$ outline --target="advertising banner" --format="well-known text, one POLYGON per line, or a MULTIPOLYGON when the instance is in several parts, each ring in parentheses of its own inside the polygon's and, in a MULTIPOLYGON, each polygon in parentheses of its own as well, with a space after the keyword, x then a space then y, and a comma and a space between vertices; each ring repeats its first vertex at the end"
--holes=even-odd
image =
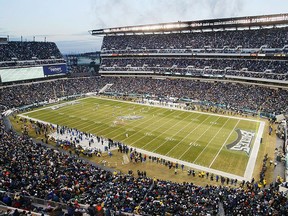
POLYGON ((66 64, 62 64, 58 65, 51 65, 43 66, 44 75, 46 76, 49 75, 47 76, 52 75, 63 74, 67 73, 67 68, 66 64))

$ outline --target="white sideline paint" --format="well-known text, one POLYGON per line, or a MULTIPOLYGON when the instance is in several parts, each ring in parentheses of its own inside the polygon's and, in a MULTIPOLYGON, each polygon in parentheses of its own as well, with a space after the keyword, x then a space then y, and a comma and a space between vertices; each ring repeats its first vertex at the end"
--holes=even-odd
MULTIPOLYGON (((152 107, 156 107, 168 109, 180 110, 186 112, 194 112, 194 113, 210 115, 214 116, 218 116, 235 119, 256 122, 260 122, 257 135, 254 142, 245 171, 244 176, 240 176, 214 169, 195 164, 185 161, 178 160, 174 158, 147 151, 142 149, 133 147, 134 146, 128 146, 130 147, 137 150, 137 151, 147 155, 165 159, 175 163, 177 162, 182 164, 188 167, 215 174, 220 176, 227 177, 231 179, 236 179, 241 181, 243 180, 247 181, 251 181, 253 174, 257 157, 259 150, 260 145, 262 136, 264 131, 265 123, 264 121, 256 120, 252 119, 248 119, 241 117, 222 115, 213 113, 209 113, 192 110, 188 110, 180 109, 176 107, 167 107, 159 105, 155 105, 145 104, 127 101, 120 101, 126 103, 135 104, 152 107)), ((50 124, 50 123, 26 116, 24 114, 32 113, 33 112, 50 108, 50 107, 39 108, 41 109, 34 110, 18 115, 24 118, 31 119, 35 121, 38 121, 43 123, 50 124)), ((117 100, 108 98, 104 98, 96 96, 90 96, 92 97, 87 97, 75 100, 77 101, 92 98, 94 98, 118 102, 121 100, 117 100)), ((213 161, 215 160, 218 155, 216 155, 213 161)))
MULTIPOLYGON (((178 144, 177 144, 166 153, 165 155, 167 155, 175 149, 179 144, 179 143, 180 143, 187 137, 202 125, 209 117, 206 117, 205 119, 192 130, 183 138, 178 142, 178 144)), ((185 153, 190 149, 188 147, 187 150, 179 157, 181 158, 184 154, 185 153)), ((193 123, 192 121, 189 125, 192 123, 193 123)), ((193 145, 189 145, 190 147, 193 145)), ((199 114, 198 118, 200 116, 199 114)), ((179 132, 178 130, 177 134, 179 132)), ((195 142, 196 144, 196 141, 195 142)))
POLYGON ((53 125, 54 127, 58 127, 56 126, 58 125, 54 124, 44 121, 40 120, 35 118, 29 117, 23 114, 18 114, 17 116, 28 119, 30 120, 31 118, 31 120, 40 122, 40 123, 53 125))
MULTIPOLYGON (((212 123, 209 127, 207 127, 205 131, 200 135, 198 137, 195 142, 197 143, 198 139, 199 141, 201 137, 205 135, 205 133, 212 127, 212 123)), ((190 145, 186 150, 186 152, 185 150, 179 158, 180 159, 189 151, 192 146, 190 145)), ((185 139, 189 136, 191 132, 185 136, 181 141, 185 139)), ((216 121, 220 118, 219 116, 218 119, 216 121)), ((176 145, 177 146, 179 143, 176 145)))
MULTIPOLYGON (((151 152, 142 149, 136 148, 131 146, 131 148, 138 150, 136 151, 147 155, 156 157, 161 158, 174 163, 178 162, 179 165, 183 164, 186 168, 188 167, 215 174, 220 176, 227 177, 230 179, 236 179, 241 181, 243 180, 248 181, 246 180, 250 181, 252 179, 246 179, 245 177, 232 174, 218 170, 213 169, 199 165, 187 162, 188 161, 184 161, 178 160, 174 158, 166 156, 151 152)), ((129 147, 130 149, 130 146, 129 147)))
POLYGON ((256 161, 260 146, 261 142, 261 139, 263 135, 264 130, 265 122, 260 122, 259 129, 258 127, 258 132, 256 136, 252 150, 248 161, 244 175, 244 178, 249 179, 251 180, 252 178, 253 172, 255 167, 256 161))

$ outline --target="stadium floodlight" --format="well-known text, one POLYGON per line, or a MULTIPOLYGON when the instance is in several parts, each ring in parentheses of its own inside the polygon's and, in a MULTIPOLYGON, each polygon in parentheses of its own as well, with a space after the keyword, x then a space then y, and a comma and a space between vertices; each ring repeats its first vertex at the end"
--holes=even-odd
POLYGON ((124 28, 124 30, 131 31, 147 31, 160 30, 175 29, 179 28, 188 27, 188 25, 183 23, 184 24, 179 23, 175 24, 168 24, 170 23, 166 24, 151 25, 145 26, 139 26, 128 28, 124 28))
POLYGON ((0 44, 7 44, 9 40, 9 36, 5 37, 0 36, 0 44))

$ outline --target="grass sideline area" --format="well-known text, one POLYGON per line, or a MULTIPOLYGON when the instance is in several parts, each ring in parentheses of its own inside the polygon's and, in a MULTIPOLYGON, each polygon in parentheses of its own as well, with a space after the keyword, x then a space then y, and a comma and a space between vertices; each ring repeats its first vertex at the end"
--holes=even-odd
MULTIPOLYGON (((130 139, 128 138, 133 138, 133 134, 137 134, 136 127, 139 131, 138 135, 151 139, 143 139, 150 143, 152 137, 150 133, 162 133, 160 141, 169 144, 178 142, 172 138, 177 137, 172 135, 175 133, 184 134, 176 131, 186 126, 186 128, 195 128, 198 121, 193 121, 195 119, 210 118, 202 128, 205 132, 205 126, 207 131, 203 137, 215 137, 215 130, 218 128, 228 130, 225 126, 217 124, 223 122, 231 120, 239 122, 239 120, 224 116, 219 116, 207 113, 188 112, 170 109, 166 109, 150 106, 145 106, 137 104, 125 103, 122 101, 117 101, 95 98, 85 98, 79 102, 56 108, 47 107, 28 113, 29 117, 36 118, 49 122, 75 127, 73 122, 77 121, 77 129, 110 138, 114 140, 118 140, 131 145, 136 138, 130 139), (132 119, 121 119, 120 123, 115 122, 119 116, 131 117, 132 116, 142 116, 142 118, 132 119), (162 119, 158 122, 162 123, 171 119, 171 123, 160 127, 155 124, 157 121, 156 119, 162 119), (153 123, 147 123, 141 125, 141 121, 145 121, 149 116, 153 123), (214 135, 208 135, 208 128, 215 128, 211 130, 214 135), (90 128, 86 126, 94 122, 95 127, 90 128), (167 140, 167 134, 173 139, 167 140), (180 120, 179 128, 175 127, 180 120), (114 139, 118 137, 122 137, 123 141, 119 139, 114 139), (163 133, 163 128, 166 128, 166 133, 163 133), (99 128, 99 124, 105 126, 99 128), (146 133, 142 129, 146 127, 146 133), (180 121, 184 118, 186 121, 180 121), (182 116, 181 120, 178 116, 182 116), (168 131, 169 125, 171 129, 168 131), (131 143, 127 143, 128 139, 131 143), (100 130, 103 133, 99 134, 100 130), (128 132, 128 137, 125 136, 128 132)), ((123 155, 117 152, 114 152, 112 159, 104 154, 102 158, 93 158, 92 160, 97 163, 101 163, 103 159, 108 162, 105 164, 125 173, 129 170, 134 170, 134 174, 138 170, 148 170, 147 175, 151 177, 156 177, 160 179, 166 179, 179 182, 190 181, 200 185, 205 184, 205 180, 200 178, 198 183, 198 178, 187 176, 187 166, 182 173, 181 168, 176 176, 173 170, 163 169, 163 165, 149 162, 145 164, 140 163, 136 164, 131 163, 123 164, 123 155)), ((268 153, 274 152, 273 145, 267 145, 267 141, 271 143, 275 142, 275 136, 266 136, 266 127, 263 135, 263 141, 259 149, 258 159, 256 165, 253 176, 257 179, 259 171, 262 165, 261 161, 266 153, 269 154, 269 158, 273 158, 273 154, 268 153)), ((236 152, 242 162, 233 165, 243 170, 243 159, 246 153, 242 152, 236 152)), ((246 125, 248 129, 256 127, 255 122, 249 126, 248 122, 254 122, 249 120, 241 119, 244 123, 239 125, 246 125)), ((16 119, 11 118, 14 127, 20 131, 22 126, 16 123, 16 119)), ((268 182, 273 181, 273 177, 269 173, 271 168, 268 166, 267 177, 268 182)), ((193 139, 203 143, 203 140, 189 136, 189 140, 193 139)), ((187 142, 183 142, 185 148, 182 152, 187 150, 187 146, 187 142)), ((186 131, 186 138, 190 130, 184 129, 181 131, 186 131)), ((200 129, 194 135, 199 137, 200 129)), ((151 142, 151 146, 156 146, 155 142, 151 142)), ((29 133, 32 137, 34 132, 33 130, 29 133)), ((213 143, 206 139, 206 143, 213 143)), ((195 169, 197 175, 200 170, 195 169)), ((227 168, 224 162, 223 169, 227 168)), ((210 184, 208 178, 206 184, 210 184)), ((235 139, 235 134, 234 137, 226 139, 235 139)), ((37 136, 33 138, 42 138, 37 136)))

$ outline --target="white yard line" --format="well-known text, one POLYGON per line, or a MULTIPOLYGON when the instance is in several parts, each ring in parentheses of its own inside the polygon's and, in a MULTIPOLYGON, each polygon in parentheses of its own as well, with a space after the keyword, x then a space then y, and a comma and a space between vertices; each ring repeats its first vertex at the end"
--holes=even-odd
POLYGON ((260 122, 260 126, 259 126, 257 135, 256 136, 252 150, 250 154, 249 158, 244 175, 244 178, 249 179, 251 180, 252 178, 253 173, 255 166, 257 157, 261 142, 261 139, 263 135, 265 124, 264 122, 260 122))
MULTIPOLYGON (((82 128, 83 131, 85 128, 89 128, 89 127, 93 126, 93 129, 91 129, 85 132, 89 132, 96 129, 102 126, 95 126, 95 122, 93 123, 88 125, 82 128)), ((96 121, 105 122, 107 120, 111 120, 111 116, 109 114, 109 117, 99 118, 97 116, 95 117, 99 120, 96 121)), ((105 111, 106 110, 102 111, 97 110, 98 113, 96 114, 99 116, 103 115, 108 116, 108 113, 107 115, 105 111)), ((131 114, 131 110, 126 110, 123 106, 123 109, 125 109, 125 112, 122 113, 122 115, 126 115, 131 114)), ((105 130, 107 130, 107 128, 102 130, 97 131, 97 133, 99 133, 105 130)), ((85 115, 82 117, 89 116, 89 113, 88 115, 85 115)), ((87 124, 85 123, 81 123, 83 124, 78 124, 80 125, 87 124)), ((120 128, 116 129, 114 127, 114 130, 113 131, 117 130, 120 128)), ((115 118, 117 117, 116 115, 115 118)))
MULTIPOLYGON (((137 128, 138 127, 144 124, 145 126, 146 122, 152 121, 151 120, 151 118, 147 118, 149 119, 140 122, 140 124, 138 124, 130 128, 131 129, 137 128)), ((118 130, 122 129, 122 127, 118 128, 112 128, 114 129, 110 132, 106 134, 106 136, 112 133, 113 133, 118 130)), ((166 117, 171 115, 172 113, 171 114, 163 116, 164 117, 160 117, 157 121, 153 121, 155 122, 159 121, 164 118, 166 118, 166 117)), ((156 116, 158 111, 156 110, 151 112, 148 114, 153 114, 154 112, 156 116)), ((108 130, 108 128, 104 129, 103 129, 99 131, 96 132, 99 133, 103 131, 108 130)), ((140 130, 137 131, 139 132, 143 130, 147 128, 145 127, 140 130)), ((114 139, 117 138, 117 137, 123 135, 121 134, 120 134, 115 137, 114 138, 114 139)), ((133 135, 129 136, 130 137, 136 134, 131 134, 133 135)), ((140 115, 142 114, 140 113, 136 113, 140 115)), ((125 138, 123 141, 124 141, 127 139, 125 138)), ((132 112, 128 113, 131 114, 131 113, 132 112)))
MULTIPOLYGON (((177 121, 177 123, 173 125, 164 131, 153 139, 147 143, 146 142, 145 146, 147 145, 158 138, 159 137, 163 135, 164 133, 168 131, 176 125, 177 125, 183 121, 188 118, 191 118, 191 116, 189 115, 184 118, 184 119, 177 121)), ((178 131, 178 132, 171 136, 172 139, 175 136, 181 131, 191 124, 191 122, 189 123, 184 127, 180 128, 182 129, 178 131)), ((154 152, 166 143, 169 141, 164 141, 163 143, 156 147, 157 148, 152 151, 154 152)), ((162 128, 162 125, 161 126, 162 128)), ((144 146, 143 147, 144 149, 144 146)))
MULTIPOLYGON (((143 148, 149 144, 154 140, 161 135, 161 134, 159 135, 150 141, 148 142, 143 146, 141 147, 143 148)), ((145 137, 140 137, 139 139, 135 140, 132 144, 132 145, 136 143, 140 140, 144 138, 145 137)), ((159 126, 152 131, 151 132, 153 135, 153 132, 162 127, 163 125, 163 124, 159 126)), ((161 118, 162 119, 167 117, 173 114, 173 112, 170 112, 172 113, 161 118)), ((142 129, 137 132, 139 132, 147 128, 146 127, 142 128, 142 129)), ((175 120, 171 118, 169 121, 166 122, 168 122, 173 121, 171 120, 175 120)), ((170 129, 172 128, 168 128, 166 131, 170 129)), ((154 123, 156 122, 158 121, 154 121, 154 123)), ((123 141, 126 140, 125 138, 123 141)), ((187 115, 186 119, 188 117, 187 115)))
POLYGON ((229 120, 229 118, 222 126, 218 131, 218 132, 214 134, 214 135, 203 149, 193 162, 194 163, 196 162, 194 161, 198 161, 197 160, 202 154, 205 150, 210 144, 218 134, 223 128, 229 120))
MULTIPOLYGON (((67 125, 67 123, 73 123, 81 120, 84 121, 86 121, 82 119, 86 119, 90 114, 90 111, 88 111, 84 113, 83 110, 79 109, 78 111, 74 112, 74 114, 72 114, 77 116, 78 113, 80 113, 82 114, 80 118, 79 116, 76 121, 74 118, 71 118, 67 121, 65 121, 65 125, 67 125)), ((66 116, 62 116, 64 117, 59 117, 58 120, 65 119, 68 117, 66 116)), ((52 106, 40 109, 33 111, 35 112, 39 110, 48 109, 52 106)), ((83 122, 83 123, 77 125, 79 128, 79 126, 87 124, 87 122, 83 122)), ((102 118, 102 122, 106 120, 106 119, 110 119, 110 117, 106 117, 108 118, 102 118)), ((40 114, 39 116, 45 116, 47 115, 45 112, 44 114, 40 114)), ((87 126, 84 128, 90 127, 94 124, 91 124, 87 126)), ((101 115, 103 114, 104 116, 105 112, 103 111, 101 111, 101 115)), ((33 112, 32 110, 31 112, 22 113, 24 114, 22 115, 33 112)), ((65 107, 65 108, 69 110, 70 107, 65 107)), ((95 127, 94 126, 93 130, 96 128, 98 127, 95 127)), ((121 101, 119 101, 117 102, 121 103, 121 101)), ((130 111, 126 112, 129 113, 129 112, 130 111)), ((84 129, 83 127, 82 130, 84 129)), ((97 112, 99 112, 98 110, 97 112)), ((35 117, 34 119, 36 119, 35 117)), ((99 127, 101 126, 97 126, 99 127)), ((89 132, 88 130, 87 132, 89 132)), ((71 108, 72 110, 72 107, 71 108)), ((59 115, 59 112, 58 113, 59 115)))
POLYGON ((191 131, 183 138, 172 148, 165 154, 166 156, 172 151, 185 139, 198 128, 209 118, 211 117, 209 116, 208 116, 199 124, 191 131))
MULTIPOLYGON (((195 142, 196 144, 197 142, 210 128, 214 125, 212 124, 208 127, 207 128, 200 136, 199 136, 195 142)), ((187 150, 183 152, 183 154, 178 158, 180 159, 189 151, 192 146, 190 146, 186 149, 187 150)), ((183 138, 183 140, 186 139, 187 136, 190 135, 191 131, 188 135, 183 138)), ((215 122, 219 120, 218 119, 221 117, 219 116, 215 122)))
POLYGON ((231 135, 235 130, 236 126, 239 124, 240 120, 238 120, 234 127, 231 131, 230 133, 221 147, 212 161, 209 166, 209 168, 210 168, 220 153, 223 148, 226 144, 228 140, 231 135))
MULTIPOLYGON (((99 96, 88 96, 90 97, 81 98, 74 101, 76 101, 83 100, 91 98, 94 98, 103 100, 107 100, 124 103, 135 104, 152 107, 157 107, 167 109, 181 110, 181 111, 197 113, 205 115, 219 116, 224 117, 235 119, 245 120, 246 121, 258 122, 262 122, 264 121, 253 119, 248 119, 244 117, 239 117, 227 115, 212 113, 200 112, 202 111, 189 110, 181 109, 173 107, 167 107, 159 105, 154 105, 139 103, 127 101, 122 101, 114 99, 107 98, 99 96)), ((22 114, 24 114, 39 111, 37 110, 47 109, 51 107, 49 103, 49 107, 46 107, 35 110, 29 111, 22 114)), ((56 105, 58 104, 53 104, 56 105)))

